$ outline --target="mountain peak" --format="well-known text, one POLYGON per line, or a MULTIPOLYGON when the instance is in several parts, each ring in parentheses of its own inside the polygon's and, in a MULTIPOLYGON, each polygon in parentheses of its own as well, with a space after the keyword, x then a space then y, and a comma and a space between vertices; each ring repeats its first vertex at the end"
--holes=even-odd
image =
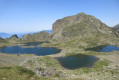
POLYGON ((18 37, 15 33, 15 35, 13 35, 9 38, 12 39, 18 39, 18 37))
POLYGON ((51 33, 55 34, 53 38, 57 40, 60 39, 65 39, 63 38, 70 39, 74 37, 79 38, 83 36, 87 36, 86 37, 90 35, 90 36, 94 37, 95 35, 95 37, 99 35, 104 35, 109 36, 111 35, 116 37, 118 34, 119 33, 117 33, 110 28, 105 24, 98 19, 93 16, 85 14, 86 13, 81 13, 71 16, 66 17, 62 19, 57 20, 53 25, 53 32, 51 33))
POLYGON ((86 13, 82 12, 80 13, 76 14, 78 15, 88 15, 86 13))

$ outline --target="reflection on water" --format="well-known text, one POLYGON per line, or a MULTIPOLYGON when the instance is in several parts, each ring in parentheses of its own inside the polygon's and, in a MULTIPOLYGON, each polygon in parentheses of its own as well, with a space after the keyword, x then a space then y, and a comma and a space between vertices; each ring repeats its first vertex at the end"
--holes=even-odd
POLYGON ((65 57, 58 57, 56 58, 61 65, 63 67, 69 69, 75 69, 84 67, 88 67, 89 68, 93 66, 94 64, 94 63, 99 59, 94 56, 86 55, 79 54, 77 55, 65 57))

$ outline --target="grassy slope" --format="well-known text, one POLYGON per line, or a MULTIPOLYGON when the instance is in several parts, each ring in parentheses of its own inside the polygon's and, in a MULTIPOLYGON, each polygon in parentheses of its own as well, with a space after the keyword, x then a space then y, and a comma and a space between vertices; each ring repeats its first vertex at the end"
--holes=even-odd
POLYGON ((45 78, 40 77, 40 78, 37 77, 34 72, 25 68, 17 66, 13 66, 15 67, 0 67, 0 80, 50 80, 50 79, 43 77, 45 78))

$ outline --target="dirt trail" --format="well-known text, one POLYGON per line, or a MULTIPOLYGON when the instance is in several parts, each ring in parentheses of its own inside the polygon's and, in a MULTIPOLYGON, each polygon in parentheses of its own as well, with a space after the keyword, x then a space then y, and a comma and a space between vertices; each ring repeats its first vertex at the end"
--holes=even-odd
POLYGON ((17 65, 22 66, 24 64, 29 60, 34 59, 34 55, 29 55, 23 54, 18 56, 14 54, 10 54, 0 53, 0 66, 10 66, 17 65))
POLYGON ((19 66, 22 66, 29 61, 33 61, 33 60, 37 59, 37 56, 32 56, 34 57, 27 57, 24 61, 19 64, 19 66))

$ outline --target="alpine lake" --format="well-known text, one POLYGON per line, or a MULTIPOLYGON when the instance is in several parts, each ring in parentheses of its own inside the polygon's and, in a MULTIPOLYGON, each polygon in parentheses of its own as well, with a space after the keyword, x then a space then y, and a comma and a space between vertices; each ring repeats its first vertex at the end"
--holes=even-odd
MULTIPOLYGON (((21 54, 19 55, 24 54, 35 54, 37 56, 43 56, 47 55, 56 54, 61 52, 61 49, 59 49, 52 47, 39 47, 37 46, 43 43, 39 42, 41 43, 37 42, 30 42, 32 43, 27 43, 23 45, 17 46, 9 46, 0 48, 0 53, 16 54, 21 54)), ((70 69, 71 70, 80 68, 85 67, 89 68, 93 66, 97 60, 99 60, 97 57, 89 55, 88 55, 79 54, 70 56, 62 57, 57 57, 55 58, 59 63, 61 66, 67 69, 70 69)), ((110 46, 107 46, 100 50, 100 52, 110 52, 115 50, 119 50, 119 48, 112 45, 108 45, 110 46)))

